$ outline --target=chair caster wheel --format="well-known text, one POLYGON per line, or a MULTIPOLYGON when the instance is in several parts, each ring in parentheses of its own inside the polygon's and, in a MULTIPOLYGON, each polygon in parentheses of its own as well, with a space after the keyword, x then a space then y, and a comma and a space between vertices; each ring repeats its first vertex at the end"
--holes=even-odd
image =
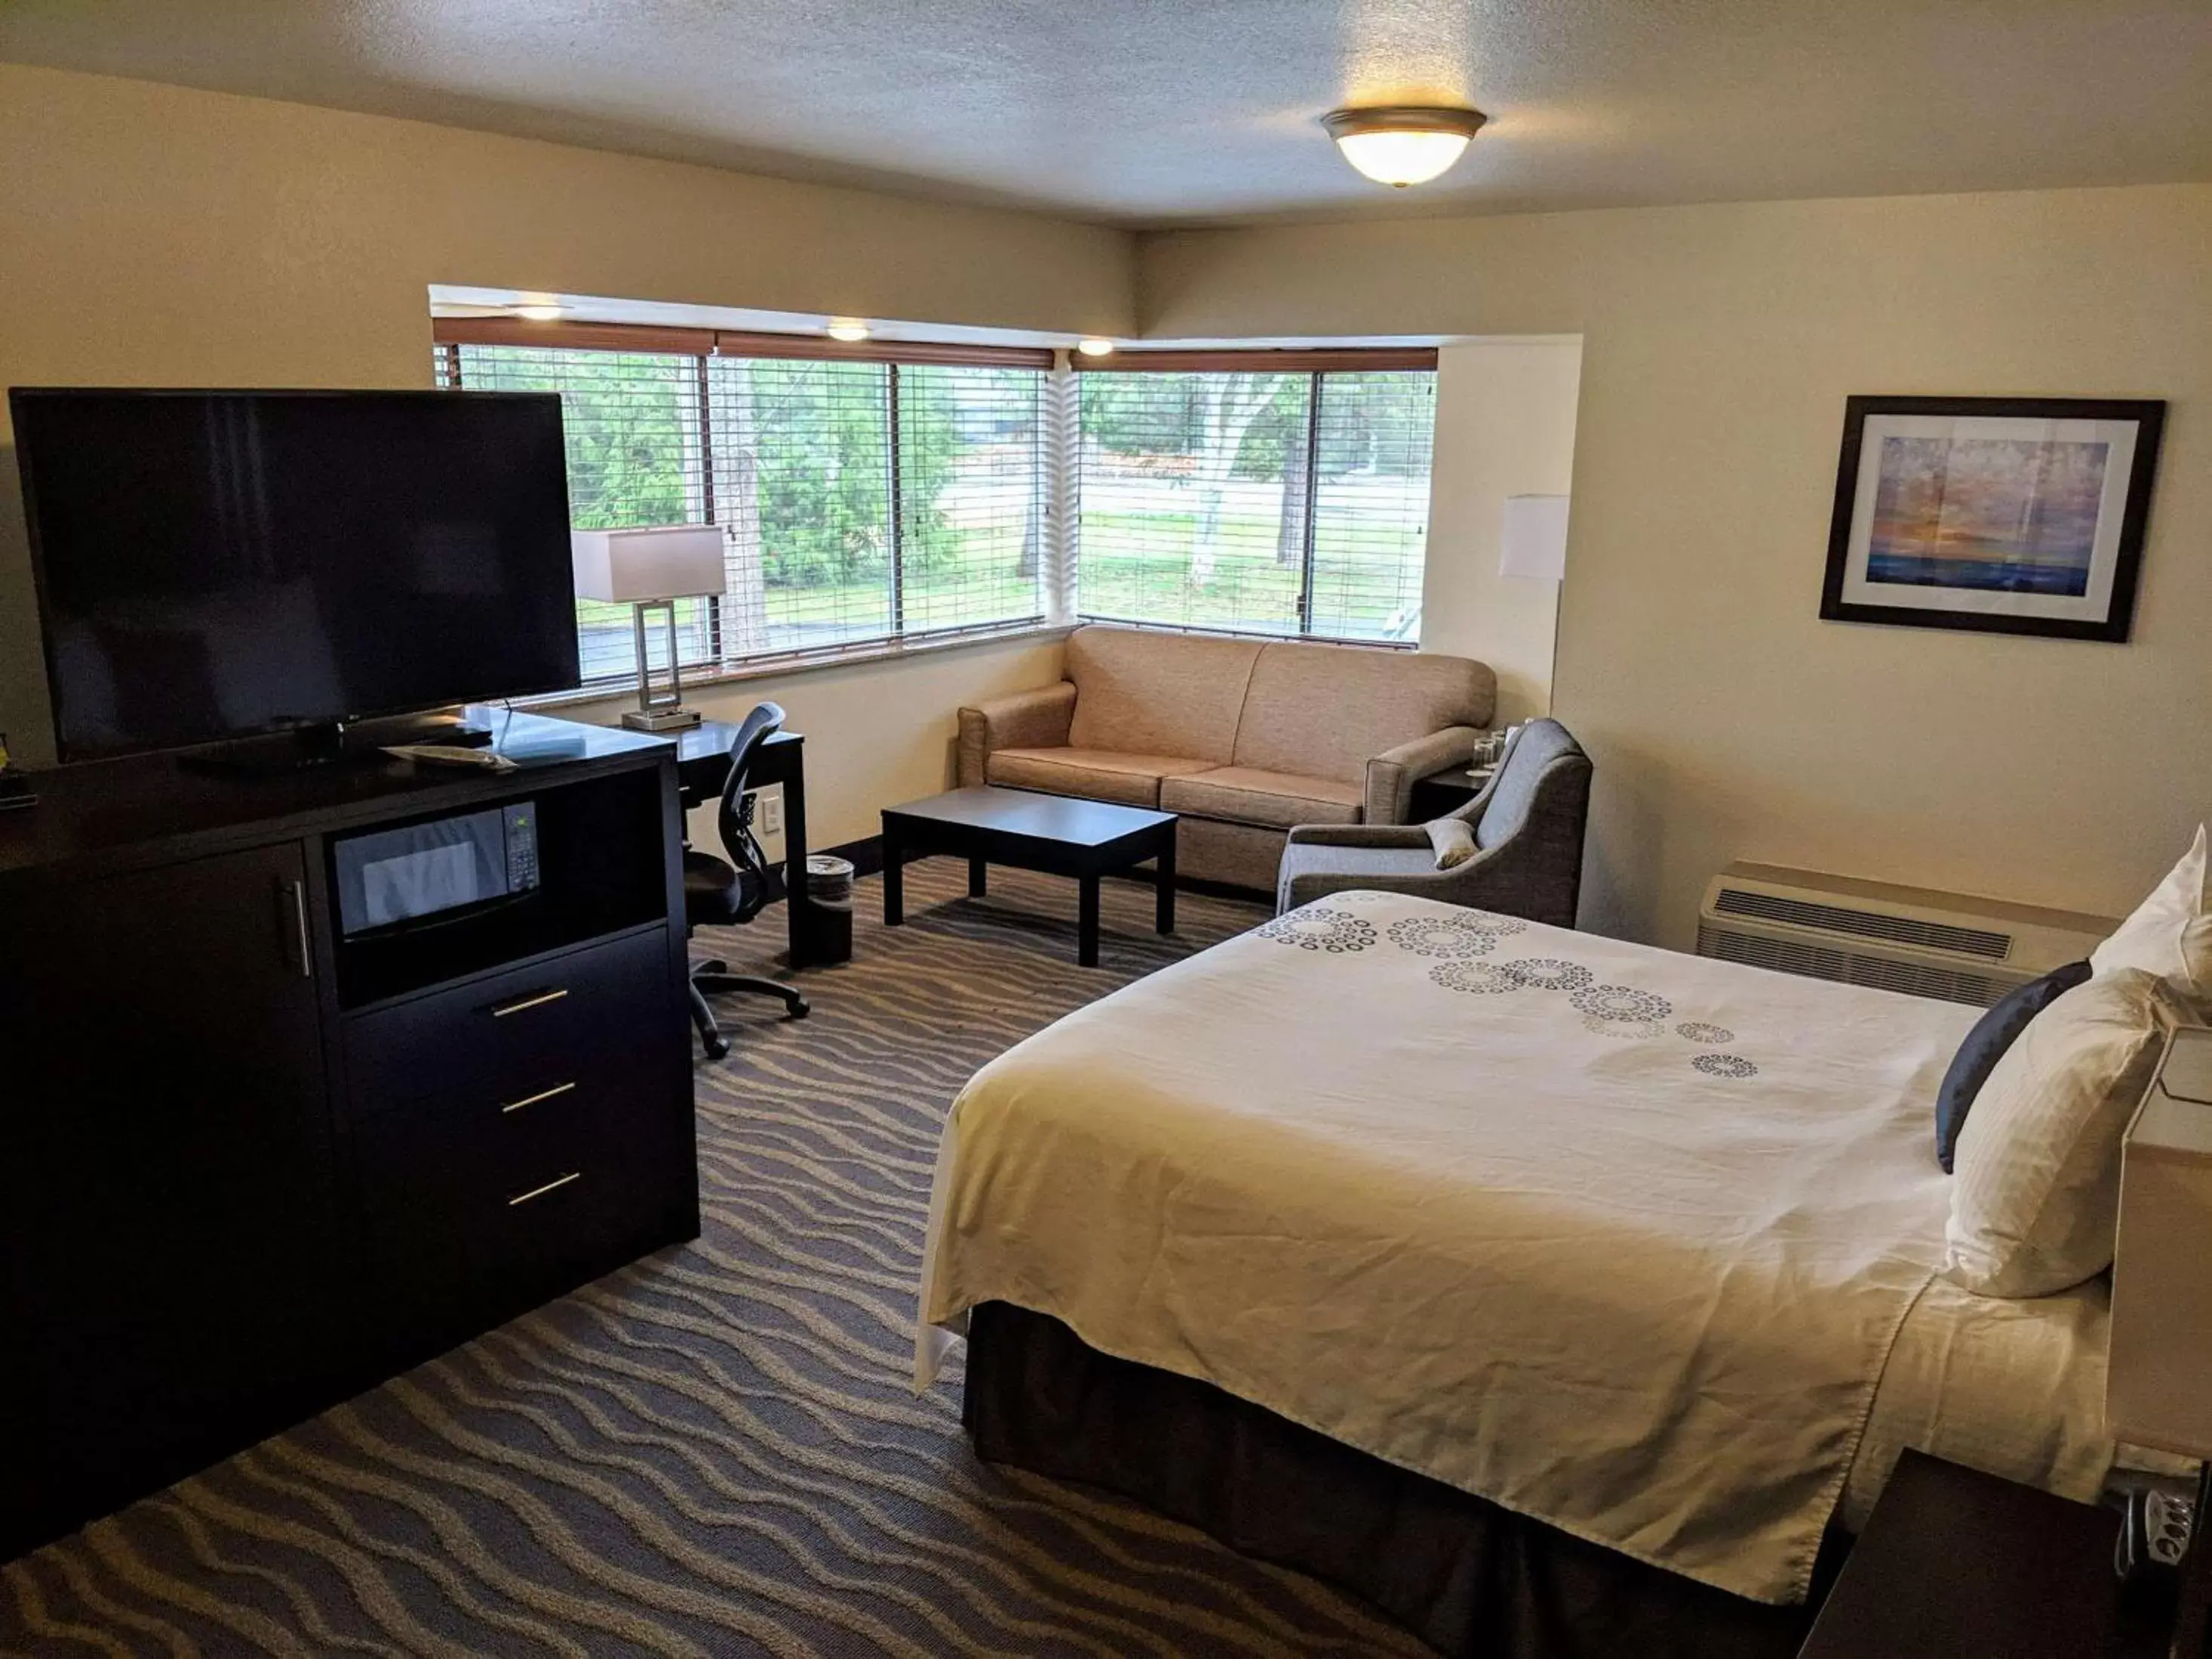
POLYGON ((726 1037, 717 1036, 705 1040, 703 1045, 706 1054, 711 1060, 719 1060, 726 1057, 731 1051, 732 1042, 726 1037))
POLYGON ((789 1017, 794 1018, 805 1018, 811 1011, 811 1006, 804 997, 797 997, 788 1000, 787 1006, 789 1017))
POLYGON ((720 959, 710 959, 695 965, 691 971, 695 974, 722 974, 727 971, 727 963, 720 959))

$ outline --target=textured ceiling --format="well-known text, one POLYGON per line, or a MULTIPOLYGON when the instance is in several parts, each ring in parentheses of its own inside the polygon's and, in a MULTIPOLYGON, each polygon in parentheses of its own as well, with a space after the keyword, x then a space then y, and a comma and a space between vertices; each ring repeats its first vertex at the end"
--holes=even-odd
POLYGON ((0 58, 257 94, 927 196, 1018 204, 1135 226, 1376 212, 1463 212, 2212 179, 2212 0, 3 0, 0 58), (1458 167, 1435 185, 1394 193, 1352 174, 1315 124, 1340 102, 1470 101, 1494 117, 1458 167))

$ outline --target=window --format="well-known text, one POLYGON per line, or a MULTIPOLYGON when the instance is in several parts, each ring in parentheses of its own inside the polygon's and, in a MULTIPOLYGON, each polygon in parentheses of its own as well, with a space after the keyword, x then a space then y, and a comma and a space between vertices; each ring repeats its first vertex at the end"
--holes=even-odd
MULTIPOLYGON (((801 339, 583 325, 555 330, 488 320, 438 322, 438 383, 479 389, 557 392, 563 397, 573 522, 582 529, 711 522, 725 532, 724 592, 678 605, 678 656, 687 668, 1043 620, 1048 522, 1042 416, 1048 351, 920 347, 907 359, 822 349, 801 339)), ((580 600, 577 612, 585 679, 617 682, 636 673, 629 608, 580 600)))
POLYGON ((1279 351, 1133 354, 1079 374, 1078 607, 1086 617, 1264 634, 1413 643, 1418 641, 1434 418, 1434 352, 1279 351))
MULTIPOLYGON (((805 337, 688 329, 477 319, 435 322, 437 383, 488 390, 557 392, 563 398, 573 521, 582 529, 706 522, 724 532, 724 591, 678 605, 678 653, 685 668, 708 668, 1068 617, 1278 635, 1414 644, 1419 636, 1435 404, 1433 349, 1127 351, 1066 380, 1042 349, 884 343, 848 348, 805 337), (1071 525, 1054 524, 1054 501, 1080 503, 1071 525)), ((630 608, 580 600, 578 623, 586 682, 618 683, 636 674, 630 608)))

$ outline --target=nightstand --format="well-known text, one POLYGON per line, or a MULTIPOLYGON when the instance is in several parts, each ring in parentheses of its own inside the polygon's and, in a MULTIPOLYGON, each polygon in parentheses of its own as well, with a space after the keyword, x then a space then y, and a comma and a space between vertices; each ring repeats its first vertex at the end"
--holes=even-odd
POLYGON ((2116 1511, 2060 1498, 1908 1449, 1899 1461, 1800 1653, 1800 1659, 2153 1659, 2165 1651, 2163 1633, 2122 1628, 2112 1556, 2121 1519, 2116 1511))

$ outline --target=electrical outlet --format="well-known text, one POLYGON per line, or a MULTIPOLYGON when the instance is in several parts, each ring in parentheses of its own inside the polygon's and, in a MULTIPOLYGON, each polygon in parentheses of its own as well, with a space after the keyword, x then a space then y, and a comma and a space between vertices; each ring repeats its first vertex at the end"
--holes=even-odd
POLYGON ((759 796, 757 820, 761 832, 767 835, 780 835, 783 829, 783 803, 780 791, 771 793, 763 793, 759 796))

